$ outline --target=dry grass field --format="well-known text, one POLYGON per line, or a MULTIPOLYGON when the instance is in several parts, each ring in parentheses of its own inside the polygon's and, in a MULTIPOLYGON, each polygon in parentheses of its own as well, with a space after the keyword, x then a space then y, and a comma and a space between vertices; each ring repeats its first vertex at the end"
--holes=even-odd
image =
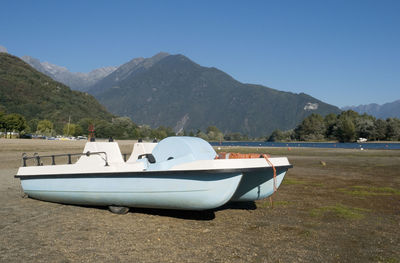
MULTIPOLYGON (((145 209, 132 209, 127 215, 116 215, 101 207, 83 207, 45 202, 23 197, 19 181, 13 177, 21 163, 21 154, 38 152, 42 154, 82 152, 85 141, 71 141, 10 140, 0 139, 0 262, 400 262, 400 151, 378 150, 311 149, 299 148, 225 148, 220 151, 266 152, 274 156, 287 156, 294 167, 288 173, 277 193, 273 195, 274 207, 270 206, 269 200, 263 200, 252 203, 234 204, 211 211, 198 212, 145 209)), ((123 153, 132 151, 133 141, 119 141, 123 153)))

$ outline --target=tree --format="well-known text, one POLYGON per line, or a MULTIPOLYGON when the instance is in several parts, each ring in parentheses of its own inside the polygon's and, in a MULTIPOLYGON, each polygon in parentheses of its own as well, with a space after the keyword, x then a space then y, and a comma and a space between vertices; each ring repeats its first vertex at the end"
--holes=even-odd
POLYGON ((106 138, 113 137, 115 134, 113 132, 112 124, 104 120, 99 120, 94 124, 95 132, 95 136, 98 138, 106 138))
POLYGON ((75 131, 72 135, 76 137, 79 136, 84 135, 83 129, 82 129, 80 125, 75 124, 75 131))
POLYGON ((199 130, 196 135, 196 137, 202 138, 204 140, 208 141, 209 139, 206 133, 203 132, 199 130))
POLYGON ((9 114, 4 117, 4 119, 5 127, 6 131, 18 131, 20 134, 27 126, 27 124, 25 119, 22 115, 18 114, 9 114))
POLYGON ((357 112, 356 112, 352 110, 347 110, 349 111, 344 111, 339 114, 337 123, 336 128, 334 132, 335 133, 335 137, 341 142, 351 142, 355 141, 356 137, 356 128, 355 124, 358 118, 359 120, 360 116, 357 112))
POLYGON ((375 132, 373 140, 384 140, 386 139, 387 125, 386 121, 385 121, 381 119, 377 119, 374 124, 375 128, 374 129, 375 132))
POLYGON ((362 115, 355 119, 355 125, 356 133, 358 138, 366 138, 369 140, 373 138, 375 133, 375 118, 372 116, 365 114, 362 115))
POLYGON ((64 125, 63 130, 63 134, 66 136, 74 136, 81 135, 81 133, 79 134, 77 133, 77 129, 81 129, 79 125, 70 123, 68 123, 64 125))
POLYGON ((277 130, 274 130, 268 138, 267 141, 269 142, 273 142, 280 141, 282 136, 282 131, 278 130, 280 129, 275 129, 277 130))
POLYGON ((386 136, 388 140, 400 140, 400 120, 396 118, 388 118, 386 121, 387 125, 387 129, 386 136))
POLYGON ((5 115, 1 110, 0 112, 0 130, 4 129, 5 127, 5 115))
POLYGON ((207 126, 206 132, 208 133, 213 132, 217 133, 221 131, 215 126, 209 126, 208 128, 207 126))
POLYGON ((295 134, 298 139, 306 141, 311 140, 322 140, 325 136, 325 130, 326 132, 324 120, 322 116, 314 113, 309 116, 303 120, 303 121, 295 130, 295 134))
POLYGON ((174 136, 175 134, 175 133, 172 128, 168 127, 161 126, 151 131, 151 137, 160 140, 170 136, 174 136))
POLYGON ((53 135, 53 127, 54 127, 53 123, 49 120, 45 120, 40 120, 37 125, 37 133, 47 136, 49 136, 53 135))
POLYGON ((36 118, 32 119, 28 121, 28 125, 30 129, 31 132, 36 132, 37 130, 37 126, 39 122, 40 121, 36 118))
POLYGON ((113 134, 109 135, 116 138, 123 139, 127 139, 132 132, 132 131, 136 126, 129 117, 117 117, 112 120, 112 130, 113 134))
POLYGON ((335 132, 337 128, 337 121, 338 119, 336 114, 332 113, 329 114, 324 117, 324 121, 326 129, 325 133, 325 137, 329 139, 335 139, 335 132))
POLYGON ((141 125, 140 127, 139 125, 138 134, 138 138, 147 139, 151 138, 151 131, 152 131, 150 127, 151 126, 145 125, 141 125))
POLYGON ((162 140, 162 139, 167 137, 168 135, 166 130, 165 127, 161 126, 160 127, 151 131, 151 137, 155 139, 162 140))
POLYGON ((355 121, 359 116, 360 115, 356 112, 352 110, 349 110, 341 112, 339 116, 337 117, 339 118, 343 118, 345 117, 353 121, 355 121))
MULTIPOLYGON (((0 131, 1 131, 6 128, 5 119, 5 115, 1 110, 0 113, 0 131)), ((7 131, 6 134, 7 136, 7 131)))
POLYGON ((341 116, 338 122, 338 127, 336 135, 337 139, 341 142, 351 142, 355 141, 356 133, 355 126, 351 118, 345 116, 341 116))
POLYGON ((216 141, 222 141, 224 137, 223 133, 215 126, 209 126, 207 129, 207 136, 209 140, 216 141))
POLYGON ((295 138, 294 130, 282 131, 281 131, 278 129, 272 132, 272 133, 267 140, 267 141, 271 142, 282 141, 290 141, 295 138))

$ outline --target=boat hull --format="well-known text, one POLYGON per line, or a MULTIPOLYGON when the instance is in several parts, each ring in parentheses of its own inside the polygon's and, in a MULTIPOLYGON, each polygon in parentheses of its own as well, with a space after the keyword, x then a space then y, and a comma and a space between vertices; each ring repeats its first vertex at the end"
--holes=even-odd
POLYGON ((286 173, 287 169, 277 168, 276 171, 276 175, 275 188, 274 185, 274 178, 272 169, 265 171, 247 172, 243 173, 243 176, 238 188, 230 201, 238 202, 243 201, 253 201, 263 199, 273 194, 275 190, 279 187, 283 180, 286 173))
POLYGON ((154 175, 145 175, 125 174, 119 178, 117 174, 109 176, 99 176, 91 175, 87 177, 74 177, 68 178, 68 174, 60 178, 52 178, 49 176, 42 178, 21 178, 21 184, 24 191, 27 195, 33 198, 46 201, 69 204, 103 206, 108 206, 112 205, 116 206, 158 208, 190 210, 201 210, 212 209, 221 206, 231 200, 242 178, 242 173, 203 173, 199 172, 188 175, 183 173, 171 174, 166 176, 154 175))

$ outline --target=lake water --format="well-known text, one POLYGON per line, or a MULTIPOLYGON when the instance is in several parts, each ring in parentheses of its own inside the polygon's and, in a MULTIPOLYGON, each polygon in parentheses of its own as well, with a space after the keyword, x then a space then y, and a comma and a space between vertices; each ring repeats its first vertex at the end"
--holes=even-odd
POLYGON ((400 150, 400 143, 327 143, 323 142, 319 143, 291 142, 285 143, 287 142, 252 142, 254 141, 248 142, 244 141, 242 142, 211 142, 210 144, 214 146, 231 146, 254 147, 298 147, 321 148, 333 148, 356 149, 381 149, 396 150, 400 150))

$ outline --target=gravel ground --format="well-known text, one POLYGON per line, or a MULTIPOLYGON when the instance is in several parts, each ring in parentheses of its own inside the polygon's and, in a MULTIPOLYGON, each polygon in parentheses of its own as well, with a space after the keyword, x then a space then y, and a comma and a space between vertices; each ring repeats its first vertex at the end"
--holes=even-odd
MULTIPOLYGON (((87 207, 57 204, 24 198, 19 181, 13 177, 21 163, 21 152, 58 153, 81 152, 85 142, 74 141, 8 140, 0 139, 0 198, 2 205, 0 209, 0 262, 400 262, 400 151, 371 150, 367 151, 337 149, 257 148, 250 151, 267 152, 274 156, 287 156, 294 167, 288 173, 282 185, 273 197, 273 208, 268 199, 249 203, 233 204, 211 211, 195 212, 132 208, 128 214, 116 215, 101 207, 87 207)), ((119 141, 122 151, 127 153, 132 150, 133 141, 119 141)), ((245 148, 225 148, 221 151, 249 151, 245 148)))

